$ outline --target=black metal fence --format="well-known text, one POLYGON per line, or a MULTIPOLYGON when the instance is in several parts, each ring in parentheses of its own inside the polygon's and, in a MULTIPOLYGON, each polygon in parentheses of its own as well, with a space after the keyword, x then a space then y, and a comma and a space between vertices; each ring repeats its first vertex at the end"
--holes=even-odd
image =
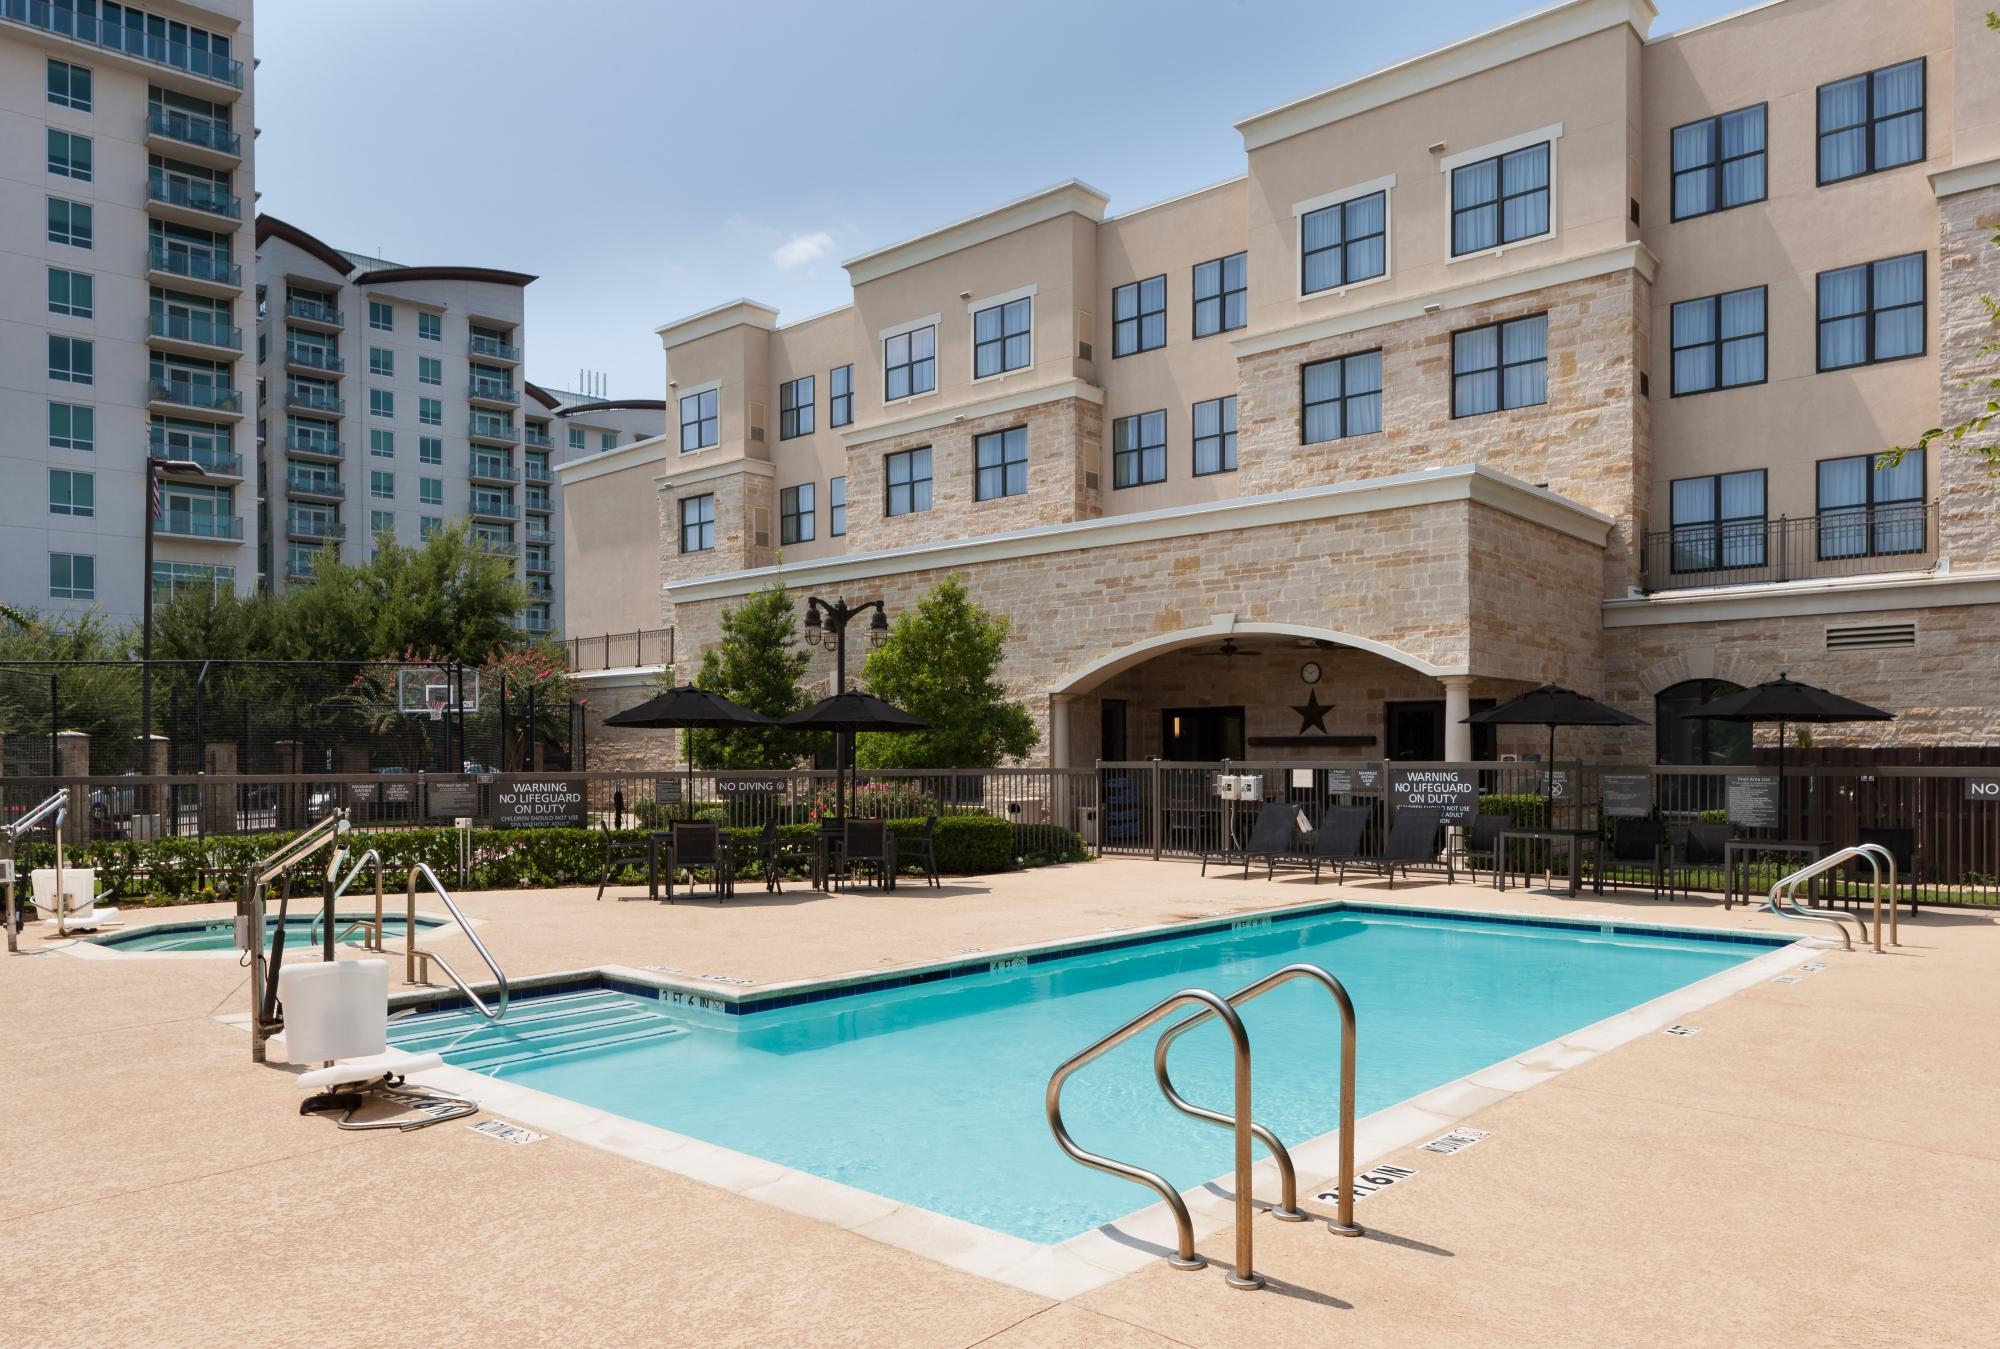
POLYGON ((1837 510, 1800 518, 1722 520, 1646 533, 1641 547, 1644 587, 1650 591, 1754 584, 1878 573, 1888 570, 1924 570, 1935 564, 1937 553, 1937 504, 1898 503, 1874 507, 1837 510))
POLYGON ((570 669, 577 671, 589 671, 665 665, 674 663, 674 628, 668 628, 568 638, 563 641, 570 669))

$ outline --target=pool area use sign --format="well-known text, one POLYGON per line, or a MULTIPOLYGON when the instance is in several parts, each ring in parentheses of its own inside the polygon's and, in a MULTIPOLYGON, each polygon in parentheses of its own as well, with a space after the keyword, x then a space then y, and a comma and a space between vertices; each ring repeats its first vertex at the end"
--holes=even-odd
POLYGON ((1645 774, 1606 774, 1601 779, 1602 809, 1605 816, 1617 818, 1643 818, 1650 815, 1652 810, 1651 777, 1645 774))
POLYGON ((1437 769, 1396 769, 1391 776, 1391 795, 1394 806, 1430 807, 1441 809, 1445 823, 1460 823, 1471 818, 1477 811, 1478 786, 1475 773, 1471 769, 1449 767, 1437 769))
POLYGON ((1730 824, 1748 827, 1769 828, 1779 826, 1779 780, 1774 777, 1756 777, 1732 774, 1726 780, 1726 817, 1730 824))
POLYGON ((582 784, 555 779, 507 778, 495 787, 493 801, 494 825, 501 827, 581 827, 585 822, 585 804, 582 784))
POLYGON ((1371 794, 1380 792, 1382 770, 1375 768, 1356 768, 1352 769, 1327 769, 1327 790, 1332 795, 1371 794))

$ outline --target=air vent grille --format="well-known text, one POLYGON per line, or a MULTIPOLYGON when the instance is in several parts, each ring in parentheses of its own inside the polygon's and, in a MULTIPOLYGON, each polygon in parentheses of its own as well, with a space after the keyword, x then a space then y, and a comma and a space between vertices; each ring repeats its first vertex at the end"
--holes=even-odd
POLYGON ((1085 475, 1085 486, 1087 490, 1097 490, 1100 482, 1098 473, 1093 471, 1086 471, 1085 475))
POLYGON ((1080 360, 1093 360, 1094 328, 1094 318, 1091 312, 1078 309, 1076 313, 1077 355, 1080 360))
POLYGON ((1916 626, 1914 622, 1828 627, 1825 631, 1825 646, 1827 650, 1859 650, 1915 647, 1916 639, 1916 626))
POLYGON ((755 443, 765 442, 766 408, 762 402, 751 402, 748 407, 749 439, 755 443))

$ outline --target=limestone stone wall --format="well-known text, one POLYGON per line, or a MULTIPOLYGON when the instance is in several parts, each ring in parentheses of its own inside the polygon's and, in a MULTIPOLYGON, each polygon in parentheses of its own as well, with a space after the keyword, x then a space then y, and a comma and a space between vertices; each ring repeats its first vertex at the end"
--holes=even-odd
MULTIPOLYGON (((2000 245, 1992 242, 2000 226, 2000 186, 1946 196, 1940 202, 1940 290, 1938 302, 1941 425, 1953 426, 1982 413, 1995 394, 1985 383, 2000 372, 2000 361, 1981 347, 2000 339, 2000 329, 1986 310, 1986 298, 2000 298, 2000 245)), ((2000 567, 2000 477, 1967 451, 1970 446, 1992 447, 2000 443, 2000 423, 1960 443, 1939 440, 1930 451, 1937 458, 1931 474, 1938 486, 1940 551, 1956 570, 2000 567)))
MULTIPOLYGON (((660 529, 659 575, 664 584, 693 577, 771 565, 775 557, 775 495, 769 475, 749 470, 677 485, 668 479, 658 490, 660 529), (681 501, 710 494, 715 498, 714 548, 694 553, 681 553, 681 501)), ((673 622, 670 606, 662 598, 662 619, 667 625, 673 622)))
POLYGON ((659 692, 658 675, 620 672, 600 675, 576 676, 577 695, 586 702, 585 737, 587 763, 591 771, 604 772, 653 770, 679 765, 678 731, 629 729, 603 726, 604 718, 648 700, 659 692))

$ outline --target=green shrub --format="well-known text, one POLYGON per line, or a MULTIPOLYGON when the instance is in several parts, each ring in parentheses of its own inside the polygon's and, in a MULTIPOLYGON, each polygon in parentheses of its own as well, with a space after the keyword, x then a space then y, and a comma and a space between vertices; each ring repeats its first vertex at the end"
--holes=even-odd
POLYGON ((1525 793, 1486 794, 1478 799, 1478 813, 1505 815, 1515 828, 1543 828, 1547 821, 1547 802, 1541 795, 1525 793))

